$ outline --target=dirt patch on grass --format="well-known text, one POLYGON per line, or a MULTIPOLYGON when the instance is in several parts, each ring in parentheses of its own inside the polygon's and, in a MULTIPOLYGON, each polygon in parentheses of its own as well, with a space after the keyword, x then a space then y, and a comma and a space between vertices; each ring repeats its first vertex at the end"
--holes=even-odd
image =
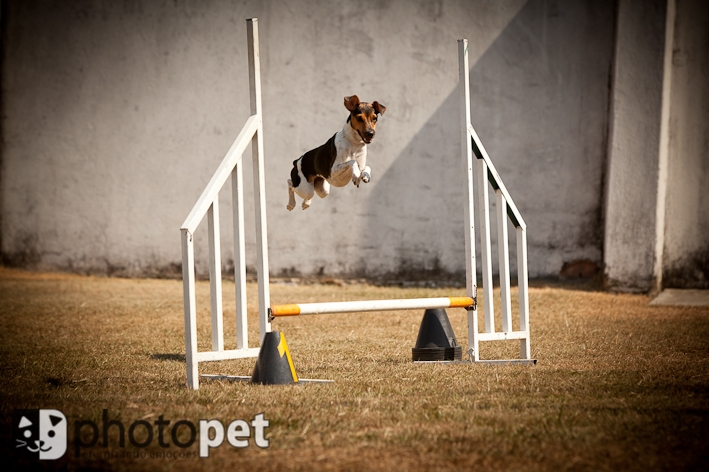
MULTIPOLYGON (((709 308, 649 307, 647 297, 551 287, 531 288, 532 352, 538 366, 414 365, 410 360, 422 313, 416 311, 314 316, 276 320, 273 328, 286 333, 294 363, 300 377, 334 379, 335 384, 268 387, 225 381, 203 381, 199 392, 187 391, 185 382, 182 286, 180 281, 69 276, 0 269, 0 353, 3 381, 0 385, 0 423, 4 456, 16 467, 119 470, 466 470, 701 470, 709 457, 705 447, 709 439, 709 308), (198 442, 181 449, 168 433, 178 420, 218 419, 226 424, 235 419, 251 420, 260 412, 271 422, 265 433, 271 447, 236 448, 226 443, 212 450, 209 458, 165 458, 165 452, 198 453, 198 442), (69 419, 69 447, 64 457, 56 462, 18 459, 12 436, 12 410, 28 408, 59 409, 69 419), (108 430, 108 443, 77 449, 76 422, 93 420, 102 435, 104 409, 109 420, 121 421, 127 431, 136 420, 151 424, 153 439, 147 447, 120 446, 118 426, 108 430), (172 422, 164 430, 167 448, 158 442, 160 420, 172 422)), ((463 289, 374 287, 364 284, 272 284, 272 303, 463 295, 463 289)), ((200 350, 210 349, 209 284, 197 283, 200 350)), ((255 359, 202 364, 201 373, 251 375, 255 359)), ((235 347, 233 283, 223 283, 227 348, 235 347)), ((482 358, 517 357, 519 343, 513 342, 482 344, 482 358)), ((448 310, 459 341, 467 348, 467 313, 463 310, 448 310)), ((250 344, 258 338, 256 286, 249 284, 250 344)), ((138 442, 147 442, 147 431, 140 424, 133 432, 138 442)), ((189 439, 189 429, 183 426, 175 437, 183 443, 189 439)), ((78 437, 90 443, 92 434, 85 426, 78 437)))

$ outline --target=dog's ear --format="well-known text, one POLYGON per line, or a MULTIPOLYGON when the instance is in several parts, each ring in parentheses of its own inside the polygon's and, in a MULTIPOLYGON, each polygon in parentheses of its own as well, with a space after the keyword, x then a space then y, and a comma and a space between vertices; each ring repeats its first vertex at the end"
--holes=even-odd
POLYGON ((360 101, 357 95, 352 95, 354 96, 345 97, 344 100, 344 104, 345 108, 351 112, 355 111, 359 105, 360 101))
POLYGON ((386 110, 386 106, 383 105, 376 101, 375 100, 372 104, 372 105, 375 110, 377 114, 384 114, 386 110))

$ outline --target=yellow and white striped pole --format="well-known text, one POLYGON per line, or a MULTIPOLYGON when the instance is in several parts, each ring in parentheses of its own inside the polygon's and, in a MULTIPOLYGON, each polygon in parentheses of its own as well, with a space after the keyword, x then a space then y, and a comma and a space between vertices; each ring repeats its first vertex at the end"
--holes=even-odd
POLYGON ((325 314, 380 311, 415 309, 458 308, 474 309, 476 305, 475 299, 471 297, 440 297, 433 298, 399 299, 334 302, 293 304, 274 305, 269 309, 271 317, 295 316, 302 315, 325 314))

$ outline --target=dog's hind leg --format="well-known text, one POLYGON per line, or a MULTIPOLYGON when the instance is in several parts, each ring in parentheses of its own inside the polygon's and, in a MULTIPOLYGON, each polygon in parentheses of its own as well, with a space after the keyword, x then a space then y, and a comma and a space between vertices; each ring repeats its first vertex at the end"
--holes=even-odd
POLYGON ((288 180, 289 190, 289 202, 287 206, 287 210, 292 210, 295 206, 295 202, 294 193, 296 193, 304 200, 301 208, 306 209, 310 206, 312 197, 314 196, 315 191, 312 183, 308 182, 302 171, 302 162, 303 156, 293 162, 293 168, 291 171, 291 179, 288 180))
POLYGON ((321 177, 317 177, 313 183, 315 191, 320 198, 324 198, 329 195, 330 189, 330 184, 325 179, 321 177))
POLYGON ((303 210, 307 209, 310 205, 315 192, 313 185, 305 179, 301 179, 300 185, 298 187, 294 187, 293 190, 304 200, 302 204, 303 210))
POLYGON ((303 200, 302 207, 303 210, 308 209, 311 204, 312 196, 315 194, 313 193, 310 198, 306 199, 303 200))
POLYGON ((287 181, 288 185, 289 199, 287 206, 287 210, 292 211, 295 207, 296 204, 294 188, 293 187, 292 181, 293 180, 289 179, 287 181))

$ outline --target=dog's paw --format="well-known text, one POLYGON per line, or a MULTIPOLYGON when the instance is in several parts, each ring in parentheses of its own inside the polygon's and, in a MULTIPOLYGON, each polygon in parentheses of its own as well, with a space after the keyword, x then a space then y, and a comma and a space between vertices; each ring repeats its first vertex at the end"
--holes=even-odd
POLYGON ((287 208, 288 211, 292 211, 295 207, 295 205, 289 204, 288 204, 286 208, 287 208))
POLYGON ((371 177, 369 173, 365 172, 363 172, 361 178, 361 180, 365 183, 369 183, 371 179, 371 177))
POLYGON ((304 200, 302 204, 302 209, 305 210, 310 207, 311 201, 309 200, 304 200))

